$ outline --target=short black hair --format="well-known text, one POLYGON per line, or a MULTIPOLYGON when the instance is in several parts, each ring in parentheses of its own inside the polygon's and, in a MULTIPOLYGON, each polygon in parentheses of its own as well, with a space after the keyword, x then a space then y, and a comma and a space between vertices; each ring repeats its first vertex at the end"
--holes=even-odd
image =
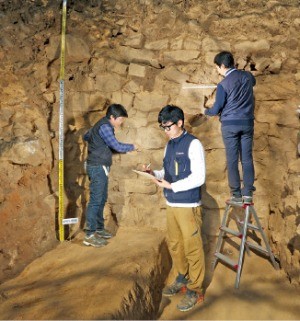
POLYGON ((214 59, 214 63, 218 66, 221 67, 222 63, 226 68, 233 68, 234 66, 234 59, 232 53, 227 51, 222 51, 216 55, 214 59))
POLYGON ((177 123, 181 119, 184 125, 184 115, 183 111, 180 107, 173 105, 165 105, 167 106, 163 107, 159 113, 158 118, 158 123, 161 124, 171 121, 169 122, 177 123))
POLYGON ((128 117, 128 114, 124 106, 120 104, 111 104, 108 108, 106 113, 106 117, 109 118, 112 116, 116 119, 118 117, 128 117))

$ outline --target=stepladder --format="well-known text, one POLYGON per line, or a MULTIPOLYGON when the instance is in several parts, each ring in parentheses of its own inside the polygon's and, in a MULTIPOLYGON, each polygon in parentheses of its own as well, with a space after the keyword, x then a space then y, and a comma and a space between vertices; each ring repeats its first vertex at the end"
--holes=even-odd
POLYGON ((276 270, 279 269, 279 264, 272 251, 265 233, 258 216, 254 208, 254 204, 233 203, 228 200, 226 203, 225 211, 223 216, 217 241, 216 248, 212 264, 212 268, 214 271, 219 261, 236 272, 235 287, 237 290, 239 287, 242 269, 244 263, 245 251, 249 256, 251 252, 268 258, 276 270), (225 247, 229 245, 236 249, 237 254, 235 258, 233 258, 230 251, 225 247))

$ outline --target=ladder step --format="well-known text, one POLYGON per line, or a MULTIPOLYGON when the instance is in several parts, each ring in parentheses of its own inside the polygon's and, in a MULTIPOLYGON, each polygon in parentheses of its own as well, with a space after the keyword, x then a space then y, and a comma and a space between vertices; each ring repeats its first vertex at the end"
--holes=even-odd
MULTIPOLYGON (((252 224, 248 223, 247 226, 248 229, 256 230, 260 230, 259 227, 256 226, 252 224)), ((238 220, 238 222, 242 227, 244 225, 244 221, 242 221, 238 220)))
MULTIPOLYGON (((247 225, 248 229, 259 231, 260 230, 258 226, 248 223, 247 225)), ((238 223, 242 226, 243 226, 245 222, 240 220, 237 220, 238 223)))
POLYGON ((238 231, 236 231, 224 226, 221 226, 220 229, 221 230, 227 233, 231 234, 240 238, 242 237, 242 233, 241 233, 238 231))
POLYGON ((216 257, 229 265, 236 270, 238 269, 238 264, 226 256, 218 252, 216 252, 215 255, 216 257))
POLYGON ((229 199, 228 201, 227 199, 226 204, 231 206, 243 208, 244 206, 244 204, 243 203, 239 203, 231 202, 229 199))
POLYGON ((247 227, 250 229, 255 230, 260 230, 259 227, 256 226, 252 224, 248 223, 247 227))
POLYGON ((256 250, 269 256, 269 252, 264 248, 258 245, 256 245, 247 241, 246 243, 248 246, 249 247, 256 250))

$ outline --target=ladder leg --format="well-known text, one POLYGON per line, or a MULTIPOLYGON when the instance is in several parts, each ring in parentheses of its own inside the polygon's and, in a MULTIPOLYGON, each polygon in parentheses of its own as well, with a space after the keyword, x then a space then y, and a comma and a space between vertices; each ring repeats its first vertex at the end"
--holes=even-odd
MULTIPOLYGON (((225 233, 224 231, 220 230, 217 242, 215 253, 220 252, 221 248, 223 244, 223 240, 225 233)), ((231 206, 230 204, 227 204, 224 215, 223 216, 221 226, 227 226, 228 215, 230 210, 231 206)), ((212 265, 212 270, 214 270, 218 261, 218 259, 216 256, 213 260, 212 265)))
MULTIPOLYGON (((238 217, 236 216, 238 215, 235 215, 235 219, 234 220, 237 227, 237 228, 242 235, 243 232, 242 222, 240 222, 238 217)), ((251 255, 251 253, 249 248, 246 242, 245 247, 246 251, 249 256, 251 255)))
POLYGON ((250 206, 250 209, 256 222, 257 227, 258 227, 262 237, 265 244, 265 246, 267 250, 271 261, 273 265, 276 270, 279 269, 279 265, 278 262, 276 262, 274 255, 270 247, 269 243, 263 230, 258 217, 256 211, 255 211, 253 206, 250 206))
POLYGON ((245 209, 245 215, 243 229, 243 233, 241 241, 239 257, 238 262, 237 276, 236 277, 235 288, 238 289, 241 275, 242 267, 243 263, 245 246, 247 235, 247 227, 250 213, 249 206, 246 206, 245 209))

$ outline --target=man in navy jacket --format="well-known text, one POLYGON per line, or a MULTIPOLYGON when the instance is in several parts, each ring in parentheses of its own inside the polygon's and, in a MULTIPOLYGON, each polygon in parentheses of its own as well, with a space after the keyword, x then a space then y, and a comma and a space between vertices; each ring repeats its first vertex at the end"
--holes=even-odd
POLYGON ((162 294, 165 296, 171 296, 175 295, 186 288, 186 294, 176 307, 181 311, 187 311, 193 308, 197 303, 201 303, 204 298, 203 282, 205 273, 205 264, 201 233, 202 218, 201 209, 201 192, 200 187, 205 183, 205 158, 203 146, 199 140, 184 129, 184 114, 182 109, 176 106, 171 105, 167 105, 159 112, 158 121, 160 127, 165 133, 169 141, 165 149, 165 152, 162 169, 153 171, 156 179, 155 183, 164 189, 164 195, 166 199, 167 207, 167 224, 168 244, 173 264, 172 268, 176 277, 175 281, 164 288, 162 294))
POLYGON ((252 152, 254 128, 254 99, 253 88, 256 83, 254 76, 249 72, 235 69, 233 56, 230 52, 222 51, 215 56, 214 60, 218 73, 225 77, 217 86, 215 103, 212 108, 206 109, 205 114, 209 116, 213 116, 217 115, 220 117, 223 141, 225 146, 228 172, 228 180, 231 193, 231 197, 230 201, 236 203, 252 203, 252 194, 255 189, 254 185, 254 169, 252 152), (241 188, 240 175, 238 167, 239 157, 241 161, 243 174, 243 188, 241 188))

